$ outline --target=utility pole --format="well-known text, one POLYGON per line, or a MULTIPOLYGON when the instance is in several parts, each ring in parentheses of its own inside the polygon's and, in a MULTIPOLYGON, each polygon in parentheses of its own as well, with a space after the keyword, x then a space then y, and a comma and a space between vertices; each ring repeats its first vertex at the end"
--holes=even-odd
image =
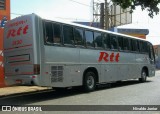
POLYGON ((93 0, 93 23, 96 24, 96 27, 101 28, 107 30, 109 29, 109 18, 110 20, 109 13, 109 2, 108 4, 107 0, 104 1, 104 3, 99 3, 94 1, 96 0, 93 0))
POLYGON ((100 19, 100 4, 96 2, 93 0, 93 24, 97 25, 95 26, 99 28, 100 26, 99 27, 100 19))
POLYGON ((109 28, 109 5, 107 1, 108 0, 105 0, 105 30, 108 30, 109 28))
MULTIPOLYGON (((128 24, 132 22, 132 14, 128 13, 130 12, 130 8, 126 9, 122 11, 121 7, 118 5, 112 3, 111 0, 110 1, 109 3, 107 0, 104 0, 104 3, 96 3, 95 0, 93 0, 93 22, 94 22, 98 25, 100 25, 96 27, 101 28, 107 30, 108 30, 112 27, 116 27, 117 26, 128 24), (112 4, 112 5, 110 4, 111 2, 112 4)), ((100 0, 96 0, 98 1, 100 0)))
POLYGON ((104 29, 104 25, 105 27, 104 23, 104 19, 105 15, 104 10, 105 12, 104 7, 104 3, 100 3, 100 28, 103 29, 104 29))

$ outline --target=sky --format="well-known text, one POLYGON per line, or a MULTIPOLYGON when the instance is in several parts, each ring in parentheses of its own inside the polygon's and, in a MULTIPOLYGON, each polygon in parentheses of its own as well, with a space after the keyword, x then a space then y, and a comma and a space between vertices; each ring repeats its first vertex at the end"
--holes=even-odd
MULTIPOLYGON (((21 15, 29 14, 34 13, 38 15, 43 18, 50 19, 54 19, 70 21, 92 21, 93 19, 92 12, 93 14, 92 0, 11 0, 11 17, 12 19, 21 15)), ((149 29, 149 35, 147 35, 147 40, 151 42, 155 45, 160 44, 160 28, 159 30, 160 24, 160 13, 159 15, 155 15, 153 19, 148 16, 148 12, 146 11, 142 11, 140 7, 137 7, 133 14, 132 15, 132 23, 127 25, 117 27, 120 28, 126 28, 149 29)), ((104 0, 97 0, 99 1, 104 2, 104 0)), ((160 9, 160 4, 159 7, 160 9)))

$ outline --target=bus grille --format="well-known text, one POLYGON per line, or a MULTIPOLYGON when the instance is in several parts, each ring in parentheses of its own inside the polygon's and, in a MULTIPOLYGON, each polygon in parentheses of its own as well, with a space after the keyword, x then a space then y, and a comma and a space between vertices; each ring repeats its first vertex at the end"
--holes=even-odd
POLYGON ((63 82, 63 66, 52 66, 51 69, 51 74, 52 72, 51 79, 51 83, 56 82, 63 82))

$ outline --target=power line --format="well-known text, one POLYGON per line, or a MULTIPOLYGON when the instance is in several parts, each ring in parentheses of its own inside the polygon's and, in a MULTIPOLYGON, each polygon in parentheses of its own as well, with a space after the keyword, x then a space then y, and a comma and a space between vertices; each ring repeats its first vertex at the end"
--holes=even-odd
MULTIPOLYGON (((89 21, 90 23, 90 20, 77 18, 71 18, 59 17, 53 17, 56 18, 67 20, 80 20, 89 21)), ((12 13, 10 14, 21 16, 26 14, 24 14, 12 13)))
POLYGON ((74 2, 75 2, 75 3, 83 5, 89 7, 94 7, 83 3, 72 0, 68 0, 74 2))
POLYGON ((12 13, 10 13, 14 15, 18 15, 21 16, 25 14, 12 13))
POLYGON ((89 21, 91 20, 77 18, 71 18, 59 17, 54 17, 57 18, 67 20, 77 20, 75 21, 79 20, 83 20, 91 22, 89 21))

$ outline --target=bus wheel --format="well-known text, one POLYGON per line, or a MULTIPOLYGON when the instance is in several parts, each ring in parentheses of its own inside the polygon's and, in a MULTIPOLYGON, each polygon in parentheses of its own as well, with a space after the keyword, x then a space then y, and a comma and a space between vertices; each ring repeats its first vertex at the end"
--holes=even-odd
POLYGON ((142 82, 146 82, 147 78, 147 75, 145 70, 143 69, 141 73, 141 78, 139 78, 139 81, 142 82))
POLYGON ((83 82, 83 86, 85 87, 83 87, 86 92, 90 92, 95 90, 96 86, 96 82, 95 73, 93 72, 87 72, 85 75, 83 82))

